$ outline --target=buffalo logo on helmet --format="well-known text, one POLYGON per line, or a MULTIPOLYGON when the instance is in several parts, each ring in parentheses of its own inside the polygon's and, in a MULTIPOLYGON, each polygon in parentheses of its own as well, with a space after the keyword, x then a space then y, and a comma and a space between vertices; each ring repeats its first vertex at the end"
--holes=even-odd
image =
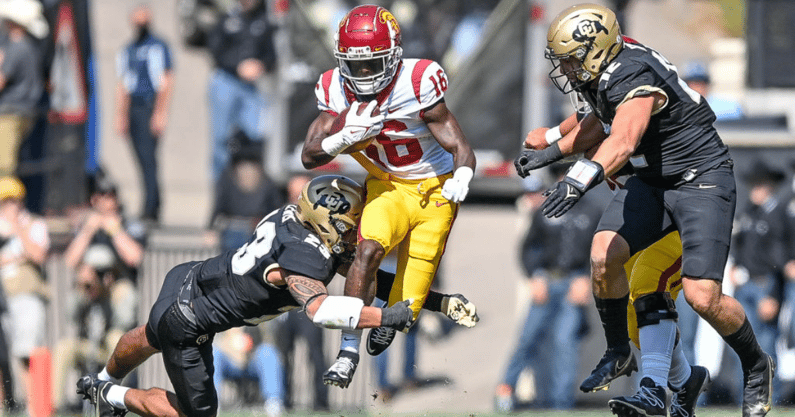
POLYGON ((597 20, 583 20, 577 24, 576 28, 572 34, 572 37, 575 41, 580 42, 592 41, 597 33, 602 32, 609 34, 608 30, 602 23, 597 20))
MULTIPOLYGON (((322 193, 314 204, 313 208, 320 206, 324 207, 329 210, 330 214, 335 214, 346 213, 351 207, 351 203, 347 200, 343 194, 334 192, 335 193, 322 193)), ((318 190, 320 194, 325 188, 318 190)))

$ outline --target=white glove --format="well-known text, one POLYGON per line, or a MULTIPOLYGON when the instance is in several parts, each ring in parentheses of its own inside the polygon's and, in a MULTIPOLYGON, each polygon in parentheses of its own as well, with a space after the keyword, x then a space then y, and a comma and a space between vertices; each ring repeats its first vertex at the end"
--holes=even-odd
POLYGON ((345 149, 356 143, 360 142, 379 134, 383 126, 384 115, 380 114, 373 116, 372 113, 378 103, 374 100, 368 103, 361 115, 357 114, 362 103, 358 102, 354 102, 345 117, 345 125, 340 131, 326 138, 321 142, 321 146, 327 154, 335 156, 345 149))
POLYGON ((457 168, 452 178, 447 179, 444 184, 442 190, 442 196, 452 202, 457 203, 465 200, 469 190, 469 184, 473 176, 473 170, 466 166, 457 168))
POLYGON ((458 324, 468 327, 474 327, 479 320, 475 305, 469 301, 461 294, 455 294, 453 295, 443 297, 441 309, 444 314, 458 324))

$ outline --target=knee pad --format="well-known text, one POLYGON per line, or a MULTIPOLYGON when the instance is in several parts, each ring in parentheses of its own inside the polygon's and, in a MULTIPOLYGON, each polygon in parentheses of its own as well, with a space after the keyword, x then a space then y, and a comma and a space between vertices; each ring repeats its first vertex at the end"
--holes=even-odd
POLYGON ((675 308, 675 304, 669 293, 665 292, 656 292, 644 295, 636 299, 633 304, 636 311, 638 328, 643 327, 648 325, 657 324, 662 320, 677 320, 678 314, 675 308))

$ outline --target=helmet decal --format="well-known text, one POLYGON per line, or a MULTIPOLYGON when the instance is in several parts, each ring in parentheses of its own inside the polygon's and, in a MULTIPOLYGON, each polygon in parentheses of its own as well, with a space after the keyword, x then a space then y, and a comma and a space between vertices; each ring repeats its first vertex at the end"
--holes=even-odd
POLYGON ((575 41, 580 42, 592 41, 595 39, 595 35, 600 32, 609 33, 608 29, 603 24, 597 20, 583 20, 576 25, 576 28, 572 34, 572 37, 575 41))
POLYGON ((332 215, 334 214, 345 213, 350 209, 351 203, 346 199, 344 195, 338 192, 326 193, 322 192, 327 188, 318 189, 319 198, 317 202, 315 202, 313 207, 315 210, 319 206, 327 208, 332 215))
MULTIPOLYGON (((399 39, 401 31, 398 23, 396 19, 392 13, 386 9, 381 8, 378 16, 381 23, 385 23, 389 29, 391 40, 399 39)), ((397 46, 393 44, 392 47, 397 46)))

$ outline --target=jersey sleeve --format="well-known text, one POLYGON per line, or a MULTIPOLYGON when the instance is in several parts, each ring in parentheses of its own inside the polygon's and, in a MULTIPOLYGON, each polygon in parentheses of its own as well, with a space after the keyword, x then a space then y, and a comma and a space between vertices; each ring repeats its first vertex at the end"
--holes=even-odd
POLYGON ((336 115, 338 114, 331 107, 331 84, 333 76, 333 70, 329 70, 321 74, 315 88, 315 92, 318 108, 321 111, 326 111, 336 115))
MULTIPOLYGON (((606 96, 611 106, 617 107, 626 101, 634 97, 647 96, 654 92, 658 92, 668 97, 663 89, 657 85, 661 84, 658 77, 651 68, 640 63, 624 63, 614 68, 606 83, 606 96)), ((611 70, 608 66, 608 72, 611 70)))
POLYGON ((331 260, 323 255, 320 250, 305 242, 288 243, 285 248, 279 256, 277 262, 281 268, 286 269, 304 276, 318 280, 323 281, 331 274, 332 264, 331 260))
POLYGON ((448 86, 448 78, 444 70, 437 62, 430 60, 421 60, 413 67, 411 78, 413 88, 415 96, 421 108, 428 108, 442 99, 448 86))

